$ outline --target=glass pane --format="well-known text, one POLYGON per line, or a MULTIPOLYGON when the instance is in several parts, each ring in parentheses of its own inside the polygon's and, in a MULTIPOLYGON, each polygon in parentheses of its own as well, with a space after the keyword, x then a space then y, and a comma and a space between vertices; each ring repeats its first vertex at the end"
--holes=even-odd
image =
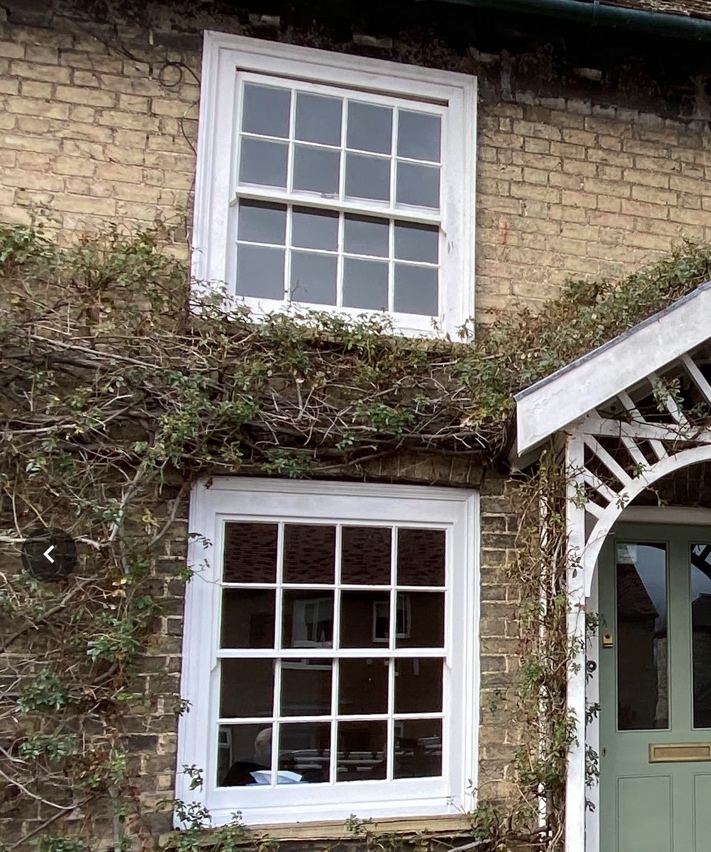
POLYGON ((340 647, 382 647, 387 644, 389 635, 389 594, 378 591, 342 591, 341 596, 341 626, 340 647))
POLYGON ((403 592, 398 594, 398 620, 396 642, 396 647, 443 647, 444 641, 444 593, 412 592, 403 592))
POLYGON ((338 723, 338 744, 337 781, 350 781, 372 779, 385 779, 387 772, 387 723, 383 721, 350 721, 338 723))
POLYGON ((446 530, 399 528, 398 532, 397 557, 397 584, 401 586, 445 586, 445 558, 446 530))
POLYGON ((288 144, 243 137, 241 145, 239 179, 241 183, 255 184, 269 186, 286 187, 288 144))
POLYGON ((380 659, 341 659, 339 663, 339 679, 338 712, 345 715, 387 713, 389 661, 380 659))
POLYGON ((346 163, 346 196, 353 198, 361 198, 387 201, 390 197, 390 160, 353 154, 348 153, 346 163))
POLYGON ((343 306, 375 310, 388 310, 388 267, 387 263, 362 260, 344 257, 343 306))
POLYGON ((442 711, 443 659, 422 658, 420 659, 398 659, 394 661, 396 669, 395 688, 395 712, 399 714, 412 713, 437 712, 442 711))
POLYGON ((221 648, 274 648, 275 609, 275 590, 241 589, 223 589, 222 607, 221 648))
POLYGON ((396 198, 398 203, 407 204, 437 209, 439 205, 439 169, 431 167, 402 162, 398 162, 397 173, 397 185, 396 198))
POLYGON ((288 590, 283 592, 283 624, 282 647, 297 647, 301 648, 318 647, 333 647, 333 593, 314 590, 306 590, 300 591, 288 590))
POLYGON ((333 583, 335 571, 335 552, 336 530, 334 526, 326 525, 286 524, 285 529, 284 558, 284 583, 333 583))
POLYGON ((286 715, 328 715, 331 711, 332 664, 330 660, 310 660, 290 661, 284 660, 281 664, 282 679, 281 688, 281 714, 286 715))
POLYGON ((662 544, 618 543, 616 547, 617 599, 618 730, 638 730, 668 728, 668 674, 666 546, 662 544))
POLYGON ((289 121, 291 94, 290 90, 249 84, 245 84, 243 98, 242 130, 246 132, 283 138, 289 138, 289 121))
POLYGON ((302 141, 340 146, 341 140, 341 123, 342 101, 339 99, 308 94, 298 93, 296 104, 296 119, 295 138, 302 141))
POLYGON ((223 581, 238 583, 276 583, 277 542, 278 524, 229 522, 225 526, 225 535, 223 565, 223 581))
POLYGON ((692 545, 691 554, 691 611, 692 623, 694 728, 711 728, 711 544, 692 545))
POLYGON ((290 297, 292 301, 326 305, 335 305, 337 300, 337 260, 336 256, 300 252, 294 251, 291 258, 291 276, 290 297))
POLYGON ((243 245, 238 245, 237 254, 236 295, 279 300, 284 300, 284 250, 243 245))
POLYGON ((442 774, 442 720, 406 720, 396 724, 396 741, 394 767, 394 778, 438 776, 442 774))
POLYGON ((220 707, 220 718, 240 717, 272 716, 273 710, 274 682, 274 660, 266 659, 222 659, 220 662, 221 676, 220 707))
POLYGON ((344 225, 344 233, 345 253, 358 254, 381 257, 387 257, 389 253, 389 222, 385 220, 356 216, 346 215, 344 225))
POLYGON ((325 195, 337 196, 339 188, 339 171, 340 153, 326 149, 312 148, 297 145, 295 149, 294 170, 294 189, 315 192, 325 195))
POLYGON ((390 108, 365 104, 351 101, 348 106, 347 148, 384 154, 390 154, 392 147, 392 112, 390 108))
POLYGON ((239 204, 238 227, 238 239, 242 241, 265 243, 280 245, 285 245, 286 219, 286 207, 268 203, 242 200, 239 204))
POLYGON ((255 785, 260 777, 251 774, 269 770, 271 762, 272 727, 261 724, 249 725, 220 725, 218 737, 218 759, 217 786, 240 786, 255 785))
POLYGON ((298 207, 293 209, 292 230, 292 245, 299 247, 337 251, 338 246, 338 213, 324 212, 298 207))
POLYGON ((428 114, 401 110, 399 114, 398 141, 398 155, 407 158, 423 160, 440 163, 441 117, 428 114))
POLYGON ((390 528, 376 527, 342 527, 342 550, 341 581, 345 584, 389 585, 391 581, 391 546, 392 532, 390 528))
POLYGON ((281 784, 298 780, 310 783, 329 781, 330 759, 330 742, 331 728, 330 723, 294 723, 280 725, 280 743, 278 764, 281 784))
POLYGON ((439 315, 438 292, 438 270, 434 267, 424 267, 399 264, 395 264, 394 297, 394 311, 429 316, 435 316, 439 315))
POLYGON ((433 263, 438 263, 439 228, 432 226, 417 225, 395 222, 395 258, 405 260, 433 263))

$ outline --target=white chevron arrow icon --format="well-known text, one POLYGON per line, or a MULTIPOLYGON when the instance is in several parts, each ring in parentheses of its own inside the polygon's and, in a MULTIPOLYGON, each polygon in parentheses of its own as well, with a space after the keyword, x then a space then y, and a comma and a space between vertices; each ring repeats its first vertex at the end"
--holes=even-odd
POLYGON ((50 555, 55 546, 51 544, 43 554, 48 561, 53 564, 54 564, 55 560, 50 555))

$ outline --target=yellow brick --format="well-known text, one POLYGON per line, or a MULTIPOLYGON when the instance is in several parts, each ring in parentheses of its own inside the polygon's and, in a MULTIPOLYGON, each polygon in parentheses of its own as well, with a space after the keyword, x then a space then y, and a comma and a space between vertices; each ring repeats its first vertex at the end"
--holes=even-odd
POLYGON ((98 179, 139 184, 142 182, 143 172, 140 167, 116 164, 112 163, 99 163, 96 168, 96 175, 98 179))
POLYGON ((128 112, 124 112, 111 110, 104 110, 100 115, 98 120, 101 125, 109 125, 117 128, 133 130, 142 130, 154 133, 158 130, 159 126, 157 117, 128 112))
POLYGON ((42 81, 50 83, 69 83, 71 78, 70 70, 66 68, 49 65, 38 64, 17 60, 12 60, 10 67, 10 73, 25 79, 42 81))
POLYGON ((8 105, 8 111, 19 114, 38 116, 45 118, 54 118, 66 120, 68 118, 69 110, 68 106, 64 104, 53 103, 49 101, 31 98, 20 97, 11 100, 8 105))
POLYGON ((653 186, 661 188, 668 188, 670 185, 670 178, 668 174, 660 174, 654 171, 635 169, 625 169, 623 172, 623 179, 627 182, 634 184, 640 184, 648 186, 653 186))
POLYGON ((55 137, 33 137, 25 135, 7 134, 3 134, 0 138, 0 146, 26 151, 47 152, 56 152, 59 148, 59 139, 55 137))
POLYGON ((631 186, 620 182, 602 180, 594 178, 584 178, 584 187, 585 191, 599 195, 610 195, 620 197, 629 197, 631 193, 631 186))
POLYGON ((113 137, 111 128, 98 126, 93 124, 87 124, 76 122, 72 122, 60 130, 57 135, 61 138, 73 139, 99 143, 111 142, 113 137))
POLYGON ((11 172, 5 174, 3 180, 9 186, 20 187, 26 189, 37 189, 52 192, 61 192, 63 189, 63 181, 61 177, 37 171, 27 171, 16 169, 11 172))
POLYGON ((65 194, 57 197, 55 203, 55 209, 75 213, 84 213, 99 216, 115 216, 116 212, 116 202, 112 199, 103 199, 71 194, 65 194))
POLYGON ((112 92, 96 90, 88 87, 77 88, 69 86, 56 86, 55 98, 60 101, 85 105, 105 107, 111 107, 115 105, 116 101, 116 95, 112 92))
POLYGON ((90 176, 94 174, 96 166, 92 160, 85 157, 75 157, 61 156, 56 158, 53 164, 53 169, 59 174, 63 175, 84 176, 90 176))
POLYGON ((51 99, 53 88, 51 83, 47 83, 27 80, 21 80, 21 93, 23 97, 32 98, 51 99))
POLYGON ((621 209, 623 213, 635 216, 643 216, 664 219, 669 218, 669 208, 665 205, 624 199, 621 203, 621 209))
POLYGON ((561 199, 560 190, 554 187, 544 187, 532 185, 524 183, 512 183, 510 191, 512 198, 529 199, 536 201, 552 203, 558 203, 561 199))
POLYGON ((0 113, 0 130, 6 130, 6 131, 15 129, 17 122, 17 117, 6 113, 0 113))
POLYGON ((596 209, 598 205, 598 199, 596 195, 583 192, 575 192, 562 190, 562 203, 564 206, 579 207, 590 209, 596 209))
POLYGON ((0 40, 0 57, 4 57, 18 59, 22 59, 25 54, 25 45, 17 42, 8 41, 4 40, 0 40))
POLYGON ((89 106, 79 105, 73 105, 69 107, 69 121, 90 124, 94 123, 97 114, 95 108, 89 106))
POLYGON ((124 110, 138 112, 148 112, 149 104, 149 98, 141 95, 127 94, 121 93, 119 96, 119 101, 118 103, 119 109, 124 110))
POLYGON ((654 187, 640 186, 634 186, 632 189, 632 197, 637 200, 651 203, 652 204, 675 205, 678 203, 678 193, 654 187))
POLYGON ((187 104, 182 101, 157 98, 152 98, 151 103, 151 111, 154 115, 192 118, 196 119, 198 110, 197 103, 187 104))

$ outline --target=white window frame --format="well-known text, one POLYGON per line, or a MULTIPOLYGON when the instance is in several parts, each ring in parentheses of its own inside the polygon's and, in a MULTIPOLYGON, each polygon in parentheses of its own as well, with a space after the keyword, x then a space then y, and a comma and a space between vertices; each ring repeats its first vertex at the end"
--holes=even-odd
POLYGON ((466 490, 410 486, 285 481, 223 477, 197 482, 191 495, 189 565, 196 573, 188 585, 185 606, 181 696, 191 704, 179 723, 176 781, 176 799, 208 808, 212 825, 227 824, 239 810, 246 825, 279 824, 327 820, 344 821, 352 814, 365 818, 459 815, 473 809, 477 774, 477 731, 479 708, 478 645, 478 493, 466 490), (339 784, 281 785, 270 788, 217 786, 219 668, 217 664, 223 522, 235 520, 380 524, 445 528, 447 534, 445 669, 443 716, 443 772, 441 777, 354 781, 339 784), (191 780, 182 767, 196 766, 203 770, 203 786, 190 790, 191 780))
MULTIPOLYGON (((353 56, 209 31, 205 33, 202 73, 193 232, 193 277, 197 287, 223 287, 230 278, 236 235, 230 236, 230 209, 235 197, 234 162, 238 76, 240 72, 261 74, 274 80, 291 81, 322 89, 325 84, 372 95, 374 103, 389 97, 438 106, 445 118, 442 151, 441 207, 435 218, 440 224, 440 313, 433 328, 432 318, 410 314, 389 314, 397 331, 414 336, 434 336, 443 332, 453 334, 474 314, 474 274, 477 81, 470 75, 353 56)), ((427 213, 418 207, 419 213, 404 208, 388 213, 367 203, 347 205, 355 212, 428 222, 427 213)), ((282 302, 244 297, 231 297, 253 309, 256 315, 287 307, 282 302)), ((353 316, 381 313, 343 307, 315 306, 320 310, 353 316)), ((251 197, 270 200, 269 188, 258 189, 251 197)), ((299 203, 318 207, 319 198, 304 197, 299 203)), ((327 200, 320 203, 325 209, 346 209, 327 200)))

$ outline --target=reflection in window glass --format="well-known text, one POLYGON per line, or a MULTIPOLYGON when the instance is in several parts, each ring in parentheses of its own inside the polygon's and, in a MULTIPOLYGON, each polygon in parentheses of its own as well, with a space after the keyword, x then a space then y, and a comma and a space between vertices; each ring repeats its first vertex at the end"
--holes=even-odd
POLYGON ((669 719, 667 609, 667 560, 666 545, 660 544, 617 543, 616 548, 617 603, 618 730, 641 730, 667 728, 669 719))
POLYGON ((693 666, 693 719, 695 728, 711 728, 711 544, 692 545, 691 552, 691 609, 693 666))
POLYGON ((442 722, 438 719, 406 720, 396 724, 397 734, 394 767, 394 778, 419 777, 429 777, 441 775, 442 771, 442 722))
POLYGON ((271 87, 261 86, 247 83, 244 87, 242 122, 242 130, 247 133, 284 138, 289 138, 289 122, 291 95, 290 90, 271 87))
POLYGON ((446 534, 445 530, 350 523, 303 523, 293 520, 276 523, 230 521, 225 524, 220 640, 219 683, 218 786, 271 786, 275 784, 336 782, 440 775, 444 671, 446 534), (234 656, 236 649, 271 649, 262 657, 234 656), (415 648, 427 648, 433 656, 423 656, 415 648), (399 648, 409 648, 407 657, 397 656, 399 648), (272 759, 272 742, 278 742, 278 752, 272 759), (331 748, 331 735, 337 737, 337 750, 331 748))

